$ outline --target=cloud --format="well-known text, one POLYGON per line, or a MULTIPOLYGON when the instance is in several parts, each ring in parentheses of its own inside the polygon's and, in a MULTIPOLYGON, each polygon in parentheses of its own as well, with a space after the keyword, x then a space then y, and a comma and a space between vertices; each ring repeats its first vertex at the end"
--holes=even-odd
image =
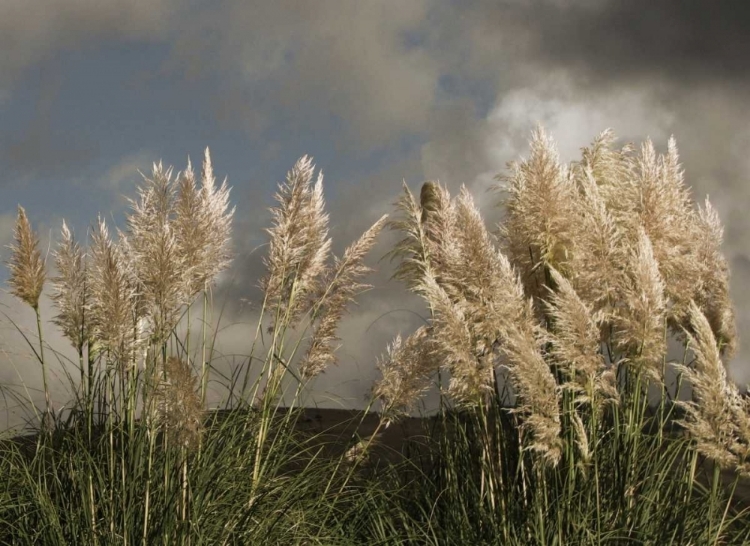
POLYGON ((0 138, 0 159, 4 166, 4 175, 2 183, 18 182, 43 177, 63 175, 90 162, 98 152, 97 144, 78 131, 61 131, 59 127, 54 127, 52 122, 56 114, 56 106, 62 81, 61 69, 53 69, 39 77, 39 85, 31 95, 36 95, 36 102, 31 119, 22 129, 17 131, 11 130, 0 138))
POLYGON ((49 2, 21 0, 6 0, 0 3, 0 50, 4 51, 0 59, 0 89, 9 87, 31 67, 55 58, 61 51, 69 51, 92 46, 93 42, 107 40, 125 40, 154 41, 163 39, 168 29, 175 26, 181 8, 185 3, 174 0, 71 0, 64 2, 49 2))
POLYGON ((295 1, 254 4, 235 1, 223 2, 190 21, 174 43, 168 69, 179 71, 189 78, 207 78, 215 81, 217 110, 226 123, 237 124, 253 133, 271 129, 273 124, 313 130, 319 126, 337 126, 341 145, 360 147, 382 146, 401 132, 418 132, 427 120, 438 75, 436 62, 425 48, 409 40, 409 32, 420 29, 427 12, 427 1, 411 2, 344 3, 336 1, 309 2, 295 1))
POLYGON ((471 48, 477 53, 466 56, 479 66, 487 64, 486 58, 493 44, 498 52, 503 48, 520 65, 531 59, 548 68, 563 68, 583 79, 596 80, 599 85, 606 85, 660 80, 692 85, 703 82, 714 82, 747 84, 750 71, 750 59, 745 53, 750 47, 750 5, 738 0, 722 2, 708 6, 698 0, 687 0, 679 2, 652 2, 648 0, 631 0, 537 1, 533 2, 477 0, 463 3, 460 8, 450 5, 442 9, 456 13, 456 20, 467 29, 466 35, 471 36, 471 48))

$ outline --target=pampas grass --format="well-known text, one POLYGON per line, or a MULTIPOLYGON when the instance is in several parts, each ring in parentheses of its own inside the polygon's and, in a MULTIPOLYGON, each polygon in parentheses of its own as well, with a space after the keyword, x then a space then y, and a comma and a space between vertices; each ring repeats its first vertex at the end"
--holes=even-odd
POLYGON ((39 300, 46 277, 46 268, 38 248, 38 237, 32 230, 24 208, 19 205, 16 225, 14 229, 15 244, 8 245, 11 252, 11 259, 8 263, 10 274, 8 281, 12 294, 30 306, 35 311, 39 341, 39 353, 35 353, 42 366, 43 385, 45 398, 46 410, 45 419, 50 418, 52 409, 51 404, 47 371, 47 366, 44 356, 44 345, 42 337, 41 320, 39 309, 39 300))
MULTIPOLYGON (((322 177, 308 155, 298 160, 278 187, 269 235, 261 310, 248 358, 228 379, 215 370, 205 337, 211 287, 231 263, 231 210, 226 182, 217 187, 209 150, 205 149, 199 183, 190 161, 180 174, 158 162, 130 202, 125 229, 112 238, 103 218, 92 228, 90 248, 82 249, 64 221, 52 280, 53 320, 77 351, 80 381, 67 374, 73 396, 72 410, 53 421, 44 417, 33 453, 14 440, 0 445, 0 542, 12 544, 591 544, 637 542, 653 544, 741 544, 750 540, 748 512, 736 508, 732 497, 741 477, 750 477, 750 404, 726 375, 726 362, 738 347, 735 317, 729 297, 729 269, 721 252, 722 226, 712 204, 693 208, 673 138, 660 156, 651 142, 615 149, 613 132, 602 132, 574 164, 561 164, 552 139, 540 128, 532 134, 530 158, 512 163, 496 188, 505 192, 506 221, 492 234, 465 186, 454 196, 438 181, 423 184, 418 198, 404 185, 393 220, 383 215, 338 257, 332 255, 322 177), (338 329, 350 306, 368 287, 366 258, 385 226, 401 234, 388 256, 397 262, 394 277, 422 298, 430 313, 428 323, 406 337, 398 334, 375 364, 379 374, 365 412, 336 446, 298 428, 299 406, 316 378, 337 362, 338 329), (399 464, 379 460, 386 436, 422 402, 437 375, 442 401, 422 444, 406 444, 399 464), (200 363, 190 339, 190 307, 202 292, 204 308, 200 363), (221 412, 207 408, 208 380, 222 382, 228 393, 221 412), (667 362, 668 335, 684 343, 683 362, 667 362), (371 406, 380 410, 369 434, 359 433, 371 406), (722 487, 723 469, 736 477, 729 492, 722 487), (189 330, 183 341, 175 334, 184 316, 189 330), (678 399, 683 381, 690 386, 691 400, 678 399), (649 390, 661 393, 657 408, 649 402, 649 390), (667 378, 679 374, 674 391, 667 378), (704 459, 714 463, 706 478, 704 459)), ((25 212, 20 206, 10 266, 10 292, 36 310, 47 414, 52 411, 38 308, 47 272, 25 212)))
MULTIPOLYGON (((394 275, 426 300, 432 313, 430 343, 438 347, 434 358, 451 376, 450 398, 469 415, 479 437, 466 439, 466 449, 478 448, 476 459, 462 459, 460 472, 477 471, 477 509, 484 517, 471 541, 480 541, 487 523, 508 541, 545 542, 575 533, 564 505, 592 512, 598 544, 607 535, 606 526, 619 526, 631 538, 639 521, 648 529, 637 536, 655 537, 666 528, 643 522, 637 498, 660 499, 661 477, 646 491, 639 479, 647 469, 638 458, 645 448, 658 451, 652 473, 674 458, 700 452, 725 467, 738 468, 744 462, 747 406, 727 377, 719 354, 729 357, 736 346, 734 315, 727 297, 728 271, 720 250, 721 227, 711 206, 695 211, 684 186, 675 140, 668 141, 667 154, 659 157, 648 140, 637 155, 632 145, 613 151, 614 135, 606 130, 583 152, 582 162, 562 166, 552 140, 540 128, 532 135, 530 159, 512 163, 497 189, 507 192, 505 221, 495 242, 488 236, 465 188, 453 203, 440 183, 425 183, 418 204, 407 188, 397 205, 402 216, 389 224, 405 235, 390 254, 401 260, 394 275), (695 350, 695 332, 704 342, 695 355, 706 362, 703 368, 666 362, 667 337, 670 332, 695 350), (674 402, 682 381, 672 395, 665 380, 669 369, 677 371, 694 387, 695 403, 674 402), (686 419, 678 420, 694 443, 689 447, 662 434, 676 410, 686 411, 686 419), (498 369, 504 369, 517 402, 509 411, 499 407, 498 369), (624 495, 614 520, 608 520, 605 495, 613 495, 613 486, 624 495), (656 417, 649 417, 648 387, 658 386, 662 394, 656 417), (504 412, 513 417, 510 435, 487 418, 504 420, 504 412), (495 457, 513 447, 514 440, 521 449, 515 460, 495 457), (509 515, 517 496, 528 515, 509 515), (644 428, 657 428, 656 441, 644 435, 644 428), (441 237, 430 237, 430 228, 436 226, 441 237), (524 452, 537 453, 541 459, 528 459, 524 452)), ((387 411, 398 385, 412 385, 415 369, 413 364, 395 368, 384 365, 375 392, 387 411)), ((728 503, 724 513, 711 511, 700 540, 715 542, 727 531, 728 503)), ((458 494, 464 488, 452 469, 437 477, 458 494)), ((660 525, 675 528, 670 540, 692 533, 678 519, 660 525)), ((682 475, 683 492, 691 491, 696 472, 687 468, 682 475)), ((721 494, 715 469, 710 506, 717 507, 721 494)), ((684 510, 689 510, 691 494, 685 493, 684 510)), ((456 465, 454 454, 440 452, 456 465)))

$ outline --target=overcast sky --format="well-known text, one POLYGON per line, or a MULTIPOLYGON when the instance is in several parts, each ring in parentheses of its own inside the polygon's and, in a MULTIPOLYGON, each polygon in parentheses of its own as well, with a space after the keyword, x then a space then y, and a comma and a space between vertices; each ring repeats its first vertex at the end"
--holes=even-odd
MULTIPOLYGON (((239 303, 243 297, 257 302, 263 248, 249 253, 264 241, 274 189, 301 154, 310 154, 325 174, 325 190, 336 254, 385 213, 391 213, 403 179, 415 191, 425 179, 439 179, 454 192, 464 183, 472 190, 490 226, 501 218, 496 195, 485 193, 495 175, 505 171, 506 162, 527 155, 531 129, 540 122, 556 140, 563 160, 569 161, 602 130, 610 126, 624 143, 651 137, 661 151, 674 133, 694 198, 701 203, 708 193, 725 226, 725 253, 730 263, 741 345, 729 369, 740 385, 750 381, 750 238, 750 108, 750 8, 746 2, 623 0, 290 1, 100 0, 1 0, 0 17, 0 243, 9 244, 18 204, 22 204, 45 241, 57 240, 63 217, 81 238, 99 213, 123 228, 126 208, 122 195, 134 197, 139 169, 147 174, 154 160, 183 169, 189 155, 195 164, 209 145, 218 179, 227 177, 236 211, 233 246, 238 258, 216 291, 217 307, 226 302, 218 348, 224 352, 247 356, 255 329, 252 309, 239 303)), ((424 307, 396 281, 387 281, 392 271, 387 261, 377 262, 395 239, 386 232, 368 262, 380 269, 368 279, 376 287, 362 298, 342 327, 341 364, 316 382, 317 399, 330 406, 361 407, 374 377, 375 360, 396 333, 410 334, 421 322, 424 307)), ((0 378, 7 383, 40 384, 40 368, 26 359, 19 337, 3 319, 0 378)), ((33 312, 2 294, 3 311, 29 329, 34 325, 33 312)), ((65 341, 50 324, 44 331, 54 348, 70 354, 65 341)), ((42 310, 48 320, 54 312, 44 298, 42 310)))

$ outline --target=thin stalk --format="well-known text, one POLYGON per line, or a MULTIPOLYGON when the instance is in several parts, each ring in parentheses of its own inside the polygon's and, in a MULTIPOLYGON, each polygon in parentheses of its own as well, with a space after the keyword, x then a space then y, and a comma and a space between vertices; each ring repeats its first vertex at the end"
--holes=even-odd
MULTIPOLYGON (((208 370, 206 358, 206 327, 207 301, 208 297, 206 288, 204 286, 203 295, 202 338, 202 357, 201 361, 202 365, 201 378, 201 407, 205 407, 207 391, 208 375, 208 370)), ((189 331, 189 325, 188 327, 188 333, 189 331)))
POLYGON ((94 544, 97 544, 97 534, 96 516, 95 518, 96 511, 96 507, 95 503, 92 476, 89 468, 88 474, 89 490, 90 504, 90 508, 91 530, 94 537, 94 544))
POLYGON ((94 403, 93 380, 93 373, 94 361, 91 349, 92 340, 90 338, 87 342, 87 352, 88 374, 88 385, 86 402, 87 404, 87 429, 89 446, 90 444, 91 446, 92 436, 94 403))
MULTIPOLYGON (((667 372, 666 351, 662 358, 662 391, 659 408, 659 428, 658 432, 659 444, 661 445, 663 438, 663 429, 666 423, 664 419, 665 411, 665 406, 666 400, 669 396, 669 394, 666 379, 667 372)), ((667 320, 665 316, 664 321, 664 336, 665 346, 666 346, 668 334, 667 327, 667 320)))
MULTIPOLYGON (((291 288, 289 301, 285 308, 283 320, 280 324, 281 306, 277 304, 276 309, 275 326, 271 342, 271 348, 264 364, 264 371, 267 364, 267 380, 262 393, 260 402, 262 406, 261 420, 256 442, 256 455, 253 473, 253 490, 257 485, 262 471, 262 452, 267 436, 271 417, 269 416, 270 406, 284 377, 286 367, 284 362, 279 355, 283 355, 286 330, 289 324, 290 310, 297 294, 298 276, 295 275, 291 288), (283 368, 276 364, 277 359, 282 364, 283 368)), ((257 387, 252 398, 256 399, 257 387)), ((262 320, 262 314, 259 320, 259 325, 262 320)), ((295 351, 299 344, 299 340, 295 347, 295 351)))
POLYGON ((714 546, 718 546, 723 527, 734 496, 739 479, 739 473, 735 473, 735 478, 733 482, 732 488, 723 513, 722 518, 719 525, 714 542, 714 546))
POLYGON ((144 520, 142 536, 142 544, 147 544, 150 509, 150 489, 152 473, 153 459, 153 453, 155 445, 155 439, 149 425, 149 428, 147 434, 149 438, 149 449, 147 469, 146 487, 144 509, 144 520))
MULTIPOLYGON (((718 499, 718 491, 721 474, 721 470, 719 464, 714 461, 713 464, 713 472, 710 503, 710 510, 708 534, 709 538, 713 534, 714 516, 718 499)), ((717 530, 717 541, 721 529, 717 530)))
POLYGON ((43 422, 42 428, 46 431, 46 420, 51 418, 51 403, 49 391, 48 382, 46 362, 44 356, 44 348, 40 312, 38 306, 33 307, 35 311, 40 347, 40 359, 42 367, 43 385, 45 394, 46 412, 46 416, 43 422))
POLYGON ((82 343, 77 346, 77 351, 79 359, 80 383, 80 388, 79 392, 81 397, 85 397, 86 388, 85 377, 84 363, 83 356, 83 345, 82 343))
MULTIPOLYGON (((244 396, 247 386, 250 368, 252 364, 252 356, 254 352, 255 345, 259 336, 262 332, 262 319, 265 314, 265 312, 267 301, 267 295, 265 295, 263 301, 258 322, 256 328, 256 332, 250 352, 250 357, 247 368, 245 370, 242 389, 240 393, 240 399, 244 401, 244 396)), ((254 397, 257 392, 257 387, 254 392, 254 397)))
MULTIPOLYGON (((152 369, 151 374, 147 373, 147 377, 144 383, 144 417, 147 429, 146 433, 149 443, 149 447, 147 467, 146 485, 144 509, 144 519, 142 537, 142 544, 147 544, 150 509, 150 489, 152 477, 153 459, 156 438, 154 432, 152 424, 152 414, 151 407, 153 404, 151 397, 145 397, 147 384, 155 374, 152 369)), ((153 364, 152 368, 155 369, 156 355, 154 355, 153 364)), ((148 351, 146 354, 147 365, 148 370, 148 351)))
POLYGON ((115 379, 112 373, 113 370, 108 357, 108 378, 107 385, 109 400, 107 411, 107 424, 109 439, 109 479, 110 531, 111 536, 114 536, 114 515, 112 509, 114 502, 114 492, 113 488, 114 482, 114 436, 113 432, 114 424, 113 425, 114 385, 115 379))
POLYGON ((181 519, 182 523, 186 522, 187 508, 187 456, 185 446, 181 446, 182 478, 182 496, 181 519))

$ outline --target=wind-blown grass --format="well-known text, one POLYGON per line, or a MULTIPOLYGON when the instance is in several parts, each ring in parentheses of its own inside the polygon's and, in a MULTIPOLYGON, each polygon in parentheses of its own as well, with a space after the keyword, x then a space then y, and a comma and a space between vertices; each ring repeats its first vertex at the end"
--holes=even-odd
POLYGON ((90 248, 82 249, 64 222, 56 255, 52 298, 59 312, 53 319, 76 350, 80 378, 67 374, 71 396, 66 412, 55 412, 49 389, 38 302, 47 276, 35 235, 21 207, 10 263, 12 293, 36 312, 40 345, 26 337, 41 365, 47 408, 31 444, 15 441, 0 443, 0 543, 16 544, 741 544, 750 540, 750 516, 733 503, 734 486, 750 473, 750 422, 747 401, 727 376, 725 363, 737 348, 737 334, 728 290, 729 270, 721 252, 722 227, 711 203, 696 211, 685 187, 674 140, 669 141, 666 155, 657 155, 652 144, 615 150, 613 133, 603 132, 573 165, 561 165, 552 140, 540 129, 533 135, 530 158, 510 165, 497 188, 506 192, 504 224, 491 234, 466 188, 454 198, 439 182, 424 183, 418 201, 405 185, 394 219, 380 218, 339 257, 332 256, 322 178, 308 156, 299 159, 278 189, 269 235, 261 310, 248 360, 227 379, 215 368, 205 326, 211 287, 231 262, 231 211, 226 181, 217 189, 209 151, 205 151, 199 188, 191 163, 173 179, 172 169, 156 163, 131 203, 126 229, 114 240, 102 218, 92 231, 90 248), (394 276, 423 298, 430 311, 429 323, 407 337, 396 336, 376 365, 382 377, 374 384, 369 406, 381 409, 373 432, 362 437, 356 431, 336 447, 297 428, 298 406, 311 381, 337 362, 337 330, 351 302, 367 288, 365 258, 386 225, 403 236, 388 255, 399 261, 394 276), (441 407, 421 448, 407 443, 399 464, 380 464, 376 454, 384 431, 412 412, 436 377, 441 390, 441 407), (206 408, 208 382, 222 383, 228 393, 221 413, 206 408), (203 295, 202 338, 190 339, 190 307, 203 295), (666 347, 670 333, 685 344, 682 362, 667 362, 666 347), (736 471, 731 489, 723 488, 721 468, 736 471), (691 401, 677 399, 684 380, 693 388, 691 401), (715 462, 707 481, 701 477, 705 460, 715 462), (189 331, 182 340, 175 332, 184 319, 189 331), (253 360, 261 363, 261 371, 251 374, 253 360), (649 391, 661 393, 656 407, 649 391), (291 393, 292 408, 280 406, 291 393))

